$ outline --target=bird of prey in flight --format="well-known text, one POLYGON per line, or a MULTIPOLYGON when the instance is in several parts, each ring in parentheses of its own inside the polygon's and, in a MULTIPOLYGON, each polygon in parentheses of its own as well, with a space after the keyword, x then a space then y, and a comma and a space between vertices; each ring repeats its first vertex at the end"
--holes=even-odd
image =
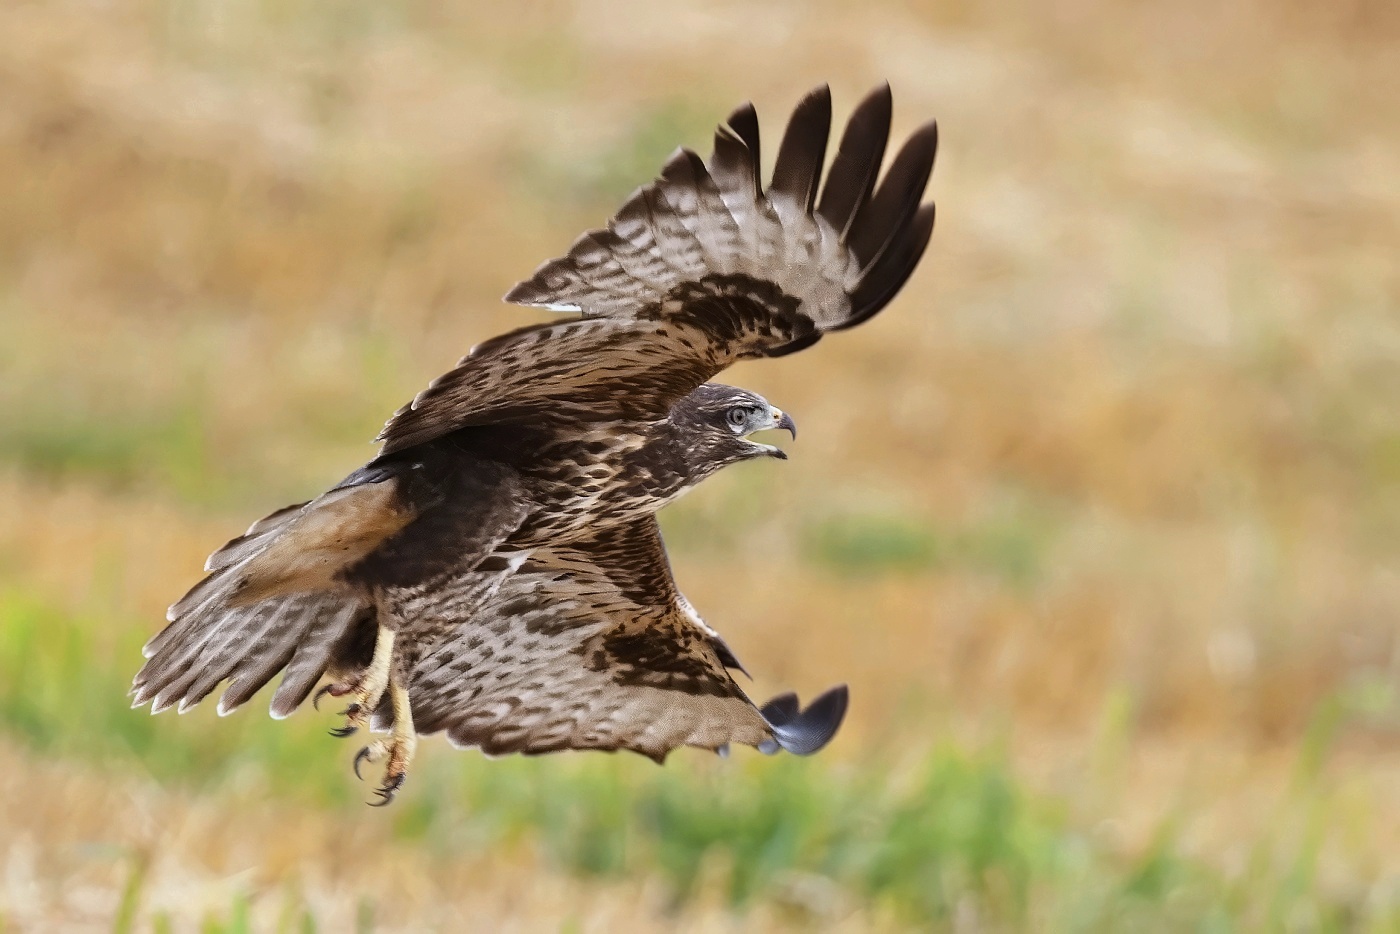
POLYGON ((938 146, 935 123, 915 130, 881 176, 893 105, 887 84, 856 106, 822 183, 831 118, 830 92, 823 86, 803 97, 785 130, 766 191, 762 183, 757 112, 746 103, 717 128, 709 160, 680 148, 654 181, 636 190, 604 228, 589 231, 506 295, 506 301, 569 313, 486 340, 388 420, 377 456, 320 497, 272 513, 209 557, 206 577, 168 610, 168 625, 145 646, 146 663, 133 680, 134 706, 188 709, 228 680, 217 709, 227 714, 284 671, 270 702, 274 718, 289 715, 314 691, 348 698, 342 735, 370 725, 388 734, 360 750, 353 763, 385 761, 380 804, 402 787, 419 734, 445 732, 450 742, 491 753, 630 749, 659 761, 682 744, 726 752, 732 743, 810 755, 833 737, 847 709, 846 687, 831 689, 804 709, 790 693, 756 707, 730 673, 742 669, 732 651, 676 589, 655 517, 657 511, 726 465, 785 454, 748 436, 774 427, 796 433, 792 418, 751 392, 706 382, 735 361, 790 354, 870 318, 890 302, 918 264, 934 228, 934 204, 921 202, 938 146))

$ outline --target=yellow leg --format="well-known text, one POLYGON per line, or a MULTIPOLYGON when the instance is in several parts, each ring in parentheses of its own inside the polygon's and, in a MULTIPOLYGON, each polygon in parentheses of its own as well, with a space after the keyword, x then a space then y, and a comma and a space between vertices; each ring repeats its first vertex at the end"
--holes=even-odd
POLYGON ((386 759, 382 785, 376 792, 382 800, 374 806, 382 806, 391 802, 395 794, 405 783, 408 769, 416 749, 416 733, 413 722, 409 693, 406 685, 396 676, 392 676, 388 688, 393 709, 394 721, 389 737, 377 740, 359 751, 354 760, 354 771, 359 778, 361 764, 386 759))
POLYGON ((346 690, 337 691, 334 687, 325 690, 337 695, 346 694, 352 699, 344 712, 346 724, 331 731, 333 735, 341 737, 352 735, 360 727, 367 726, 369 718, 379 703, 390 680, 395 632, 380 625, 371 662, 356 682, 346 690))

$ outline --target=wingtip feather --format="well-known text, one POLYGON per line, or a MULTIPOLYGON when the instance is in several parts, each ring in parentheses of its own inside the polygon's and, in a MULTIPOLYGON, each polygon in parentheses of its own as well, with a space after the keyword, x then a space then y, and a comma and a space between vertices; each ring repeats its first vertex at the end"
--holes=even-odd
POLYGON ((938 147, 938 130, 936 122, 930 121, 919 128, 906 139, 872 197, 860 206, 851 224, 849 244, 864 269, 869 270, 878 262, 902 228, 918 209, 933 169, 938 147))
MULTIPOLYGON (((760 751, 770 751, 763 747, 770 743, 793 754, 803 756, 814 754, 826 746, 838 731, 847 710, 849 697, 847 686, 843 684, 828 690, 800 712, 782 722, 769 721, 774 739, 760 746, 760 751)), ((785 694, 779 714, 789 714, 797 699, 785 694)), ((765 709, 774 704, 771 700, 765 709)))
POLYGON ((782 197, 791 198, 804 213, 810 213, 816 197, 829 136, 832 110, 829 85, 822 84, 805 95, 795 108, 781 142, 769 190, 769 198, 782 197))
POLYGON ((871 268, 851 295, 852 313, 850 318, 833 330, 841 330, 858 325, 873 316, 889 304, 912 276, 929 244, 935 224, 936 210, 933 202, 920 207, 910 222, 902 228, 878 264, 871 268))
POLYGON ((771 726, 781 725, 789 722, 797 716, 800 711, 800 702, 797 694, 793 692, 786 692, 772 698, 760 708, 760 713, 771 726))
POLYGON ((869 93, 857 104, 848 120, 823 188, 818 214, 830 223, 845 242, 859 209, 871 197, 888 141, 892 118, 892 94, 887 81, 869 93))

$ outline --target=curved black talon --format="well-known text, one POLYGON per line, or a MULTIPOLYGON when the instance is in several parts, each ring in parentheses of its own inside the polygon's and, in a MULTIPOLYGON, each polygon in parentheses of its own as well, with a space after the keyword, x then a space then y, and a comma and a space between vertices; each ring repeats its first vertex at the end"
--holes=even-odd
POLYGON ((353 726, 341 726, 330 730, 329 734, 334 737, 339 738, 345 738, 357 732, 357 727, 353 726))
POLYGON ((370 747, 366 746, 361 749, 356 755, 352 763, 353 771, 357 779, 364 781, 360 770, 362 762, 369 759, 370 753, 370 747))
POLYGON ((331 693, 331 689, 333 685, 324 685, 315 692, 312 698, 313 709, 319 712, 319 701, 326 695, 331 693))
POLYGON ((393 801, 397 791, 401 789, 406 780, 406 773, 401 773, 391 779, 386 779, 385 784, 374 792, 382 799, 378 802, 367 802, 371 807, 382 807, 388 805, 393 801))

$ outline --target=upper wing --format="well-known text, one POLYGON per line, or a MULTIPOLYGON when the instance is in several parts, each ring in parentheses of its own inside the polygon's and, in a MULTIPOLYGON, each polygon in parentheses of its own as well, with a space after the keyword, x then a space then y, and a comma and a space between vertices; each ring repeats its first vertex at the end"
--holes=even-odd
POLYGON ((415 726, 423 734, 445 730, 454 745, 479 747, 489 755, 516 752, 535 754, 568 749, 629 749, 661 761, 671 749, 685 745, 721 750, 731 743, 750 744, 770 753, 782 748, 805 755, 822 748, 838 729, 846 707, 846 687, 832 689, 801 713, 794 697, 785 694, 759 710, 749 700, 727 669, 739 665, 717 634, 702 621, 674 585, 654 517, 599 534, 587 542, 535 552, 486 607, 417 663, 409 689, 415 726))
POLYGON ((831 117, 830 91, 823 85, 803 98, 786 129, 768 191, 760 183, 758 118, 751 104, 738 108, 718 130, 709 162, 682 148, 667 163, 660 178, 636 191, 604 228, 584 233, 565 256, 548 262, 507 294, 506 301, 580 313, 568 321, 524 328, 483 343, 391 418, 379 436, 387 454, 465 426, 518 419, 664 417, 675 401, 738 359, 786 354, 814 344, 824 333, 856 325, 882 309, 906 282, 927 247, 934 223, 934 204, 919 205, 937 150, 937 126, 931 122, 913 134, 875 187, 890 128, 891 96, 887 84, 870 94, 854 111, 817 200, 831 117))

